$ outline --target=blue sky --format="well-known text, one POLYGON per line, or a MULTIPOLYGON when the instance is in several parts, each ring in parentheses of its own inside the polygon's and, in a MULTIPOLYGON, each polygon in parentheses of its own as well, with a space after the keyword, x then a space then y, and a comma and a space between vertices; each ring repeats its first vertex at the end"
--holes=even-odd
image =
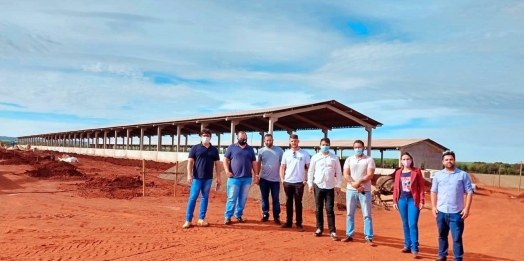
MULTIPOLYGON (((287 1, 157 1, 153 4, 135 0, 95 1, 74 1, 51 4, 34 0, 0 1, 0 135, 15 136, 181 117, 185 116, 306 103, 334 99, 383 123, 374 133, 375 138, 430 138, 456 151, 458 161, 515 162, 523 159, 524 121, 520 120, 524 107, 524 3, 520 1, 396 1, 287 1)), ((337 130, 330 133, 331 138, 366 138, 364 130, 337 130)), ((322 135, 320 131, 298 133, 302 139, 317 139, 322 135)))

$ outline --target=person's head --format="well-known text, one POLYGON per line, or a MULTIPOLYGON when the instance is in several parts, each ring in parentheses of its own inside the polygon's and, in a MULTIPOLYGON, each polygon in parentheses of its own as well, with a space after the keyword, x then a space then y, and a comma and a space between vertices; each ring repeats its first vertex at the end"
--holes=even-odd
POLYGON ((364 149, 365 145, 364 147, 364 142, 361 140, 357 140, 353 143, 353 147, 356 155, 360 155, 359 156, 363 154, 364 149))
POLYGON ((329 153, 330 143, 330 139, 328 138, 322 138, 320 141, 320 151, 324 154, 325 154, 329 153))
POLYGON ((239 145, 243 145, 247 144, 247 134, 243 131, 239 131, 237 134, 237 140, 239 144, 239 145))
POLYGON ((202 143, 207 144, 209 143, 212 135, 210 130, 206 128, 205 128, 201 130, 199 135, 202 143))
POLYGON ((267 148, 271 148, 273 145, 273 138, 272 134, 265 134, 264 139, 264 143, 267 148))
POLYGON ((290 142, 290 147, 293 148, 298 148, 299 141, 298 137, 299 136, 295 134, 291 134, 290 137, 289 144, 290 142))
POLYGON ((411 154, 407 152, 403 152, 401 155, 401 162, 402 166, 412 168, 414 167, 414 163, 413 158, 411 154))
POLYGON ((446 169, 450 169, 450 170, 455 168, 455 153, 452 151, 448 150, 442 153, 442 163, 446 169))

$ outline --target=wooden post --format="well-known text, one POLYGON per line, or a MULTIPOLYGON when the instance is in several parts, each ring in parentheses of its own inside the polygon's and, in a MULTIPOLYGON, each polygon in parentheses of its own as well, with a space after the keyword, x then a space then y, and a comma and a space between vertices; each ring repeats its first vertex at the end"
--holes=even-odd
POLYGON ((500 173, 500 169, 499 167, 498 174, 498 186, 500 189, 500 180, 501 178, 500 173))
POLYGON ((178 181, 178 160, 175 164, 175 168, 174 181, 174 197, 176 197, 176 192, 178 181))
POLYGON ((143 197, 145 197, 145 159, 143 159, 142 162, 142 172, 143 188, 143 197))
POLYGON ((518 190, 520 193, 521 187, 522 171, 522 166, 523 164, 521 160, 520 164, 520 168, 519 179, 519 185, 518 190))

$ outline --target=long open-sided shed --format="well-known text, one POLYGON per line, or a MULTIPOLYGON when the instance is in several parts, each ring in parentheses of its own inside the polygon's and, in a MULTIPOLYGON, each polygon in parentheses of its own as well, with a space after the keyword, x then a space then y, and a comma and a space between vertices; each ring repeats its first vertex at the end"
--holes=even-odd
MULTIPOLYGON (((383 125, 381 123, 345 105, 334 100, 321 102, 255 110, 182 118, 113 126, 31 135, 18 137, 20 142, 33 145, 39 145, 51 147, 85 147, 97 149, 112 149, 128 150, 133 144, 133 137, 139 137, 139 148, 141 152, 144 148, 144 137, 148 137, 151 145, 151 138, 157 136, 156 148, 158 152, 162 150, 162 136, 168 136, 172 138, 172 150, 180 151, 181 137, 185 136, 185 144, 187 148, 187 136, 199 133, 201 129, 207 128, 216 134, 231 133, 231 143, 233 143, 236 131, 257 132, 263 134, 278 131, 286 131, 290 133, 302 130, 322 130, 324 138, 328 136, 328 131, 334 129, 363 127, 367 132, 367 144, 372 144, 372 129, 383 125), (123 140, 119 143, 119 139, 123 140)), ((367 152, 369 156, 371 148, 369 147, 367 152)))

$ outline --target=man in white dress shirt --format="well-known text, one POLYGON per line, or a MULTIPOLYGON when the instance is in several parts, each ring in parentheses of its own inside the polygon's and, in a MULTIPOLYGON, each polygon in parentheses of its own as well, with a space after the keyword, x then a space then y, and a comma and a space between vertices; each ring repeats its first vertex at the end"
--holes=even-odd
POLYGON ((320 152, 316 154, 311 158, 307 181, 310 194, 314 192, 316 204, 316 225, 317 229, 314 235, 318 237, 322 235, 324 224, 324 220, 323 209, 325 205, 328 222, 328 226, 331 238, 335 241, 338 241, 335 224, 334 204, 335 192, 337 195, 340 191, 342 180, 342 174, 340 162, 337 156, 329 151, 330 142, 330 138, 324 138, 320 140, 320 152))

